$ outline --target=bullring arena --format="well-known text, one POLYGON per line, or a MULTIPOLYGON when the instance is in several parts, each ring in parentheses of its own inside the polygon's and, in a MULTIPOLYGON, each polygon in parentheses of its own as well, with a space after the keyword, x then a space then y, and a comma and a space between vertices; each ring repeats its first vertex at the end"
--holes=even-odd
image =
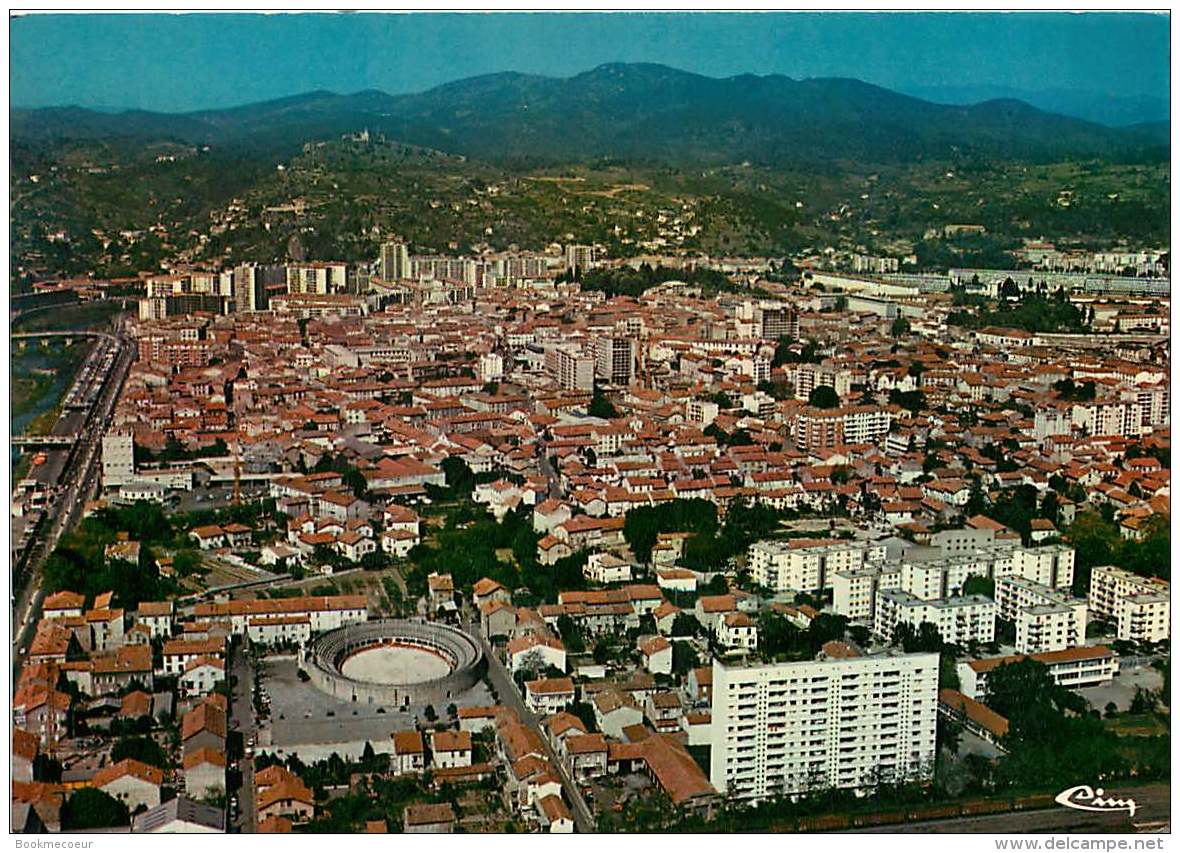
POLYGON ((397 708, 430 703, 445 703, 477 684, 483 676, 486 664, 479 643, 465 632, 443 624, 400 620, 381 620, 346 626, 324 634, 305 648, 300 661, 314 686, 339 700, 397 708))

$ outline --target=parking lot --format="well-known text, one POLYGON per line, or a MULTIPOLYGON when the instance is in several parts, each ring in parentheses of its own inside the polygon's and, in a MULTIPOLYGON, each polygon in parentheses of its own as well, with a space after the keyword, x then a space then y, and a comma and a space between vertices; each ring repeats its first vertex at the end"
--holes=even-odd
MULTIPOLYGON (((198 475, 195 480, 193 489, 180 493, 178 499, 173 508, 175 512, 189 512, 219 508, 231 505, 233 496, 232 484, 220 483, 202 486, 201 482, 204 478, 198 475)), ((267 497, 269 485, 254 483, 243 483, 241 487, 241 498, 245 503, 267 497)))
POLYGON ((1157 691, 1163 687, 1163 675, 1145 662, 1130 664, 1123 664, 1119 673, 1110 684, 1075 691, 1086 699, 1094 709, 1104 713, 1107 704, 1113 702, 1120 711, 1128 711, 1138 688, 1157 691))
MULTIPOLYGON (((367 741, 380 752, 393 731, 414 728, 416 719, 425 722, 424 706, 412 707, 408 710, 336 700, 299 678, 297 660, 292 656, 272 656, 265 659, 262 669, 262 686, 269 698, 271 713, 269 742, 274 751, 282 754, 297 747, 301 758, 306 761, 327 757, 334 751, 340 754, 359 757, 367 741)), ((482 682, 468 692, 452 700, 457 707, 493 704, 490 694, 482 682)), ((434 708, 439 719, 446 718, 446 706, 434 708)), ((267 744, 264 737, 259 744, 267 744)))

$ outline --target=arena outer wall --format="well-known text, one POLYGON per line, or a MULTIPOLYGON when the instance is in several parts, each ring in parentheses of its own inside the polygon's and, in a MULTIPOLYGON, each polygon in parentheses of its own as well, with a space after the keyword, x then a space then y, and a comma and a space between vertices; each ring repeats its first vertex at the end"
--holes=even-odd
POLYGON ((465 632, 443 624, 405 620, 378 620, 347 626, 325 633, 306 647, 299 660, 314 686, 339 700, 393 707, 448 703, 451 699, 476 685, 486 672, 486 664, 479 643, 465 632), (340 663, 351 654, 389 642, 399 642, 441 654, 451 664, 451 672, 441 678, 414 683, 397 684, 363 681, 345 676, 340 670, 340 663))

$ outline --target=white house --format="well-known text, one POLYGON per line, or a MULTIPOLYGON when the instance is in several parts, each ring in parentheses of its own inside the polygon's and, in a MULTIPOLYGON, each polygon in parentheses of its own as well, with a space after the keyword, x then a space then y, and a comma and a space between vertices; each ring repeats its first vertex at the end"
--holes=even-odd
POLYGON ((610 553, 596 553, 589 556, 583 571, 584 576, 591 581, 602 584, 625 582, 631 581, 632 571, 630 563, 610 553))
POLYGON ((218 682, 225 680, 225 665, 223 661, 211 656, 202 656, 190 660, 185 666, 184 671, 180 678, 180 686, 184 695, 191 696, 203 696, 213 692, 218 682))
POLYGON ((183 764, 185 792, 192 798, 200 800, 212 795, 218 788, 224 794, 226 789, 226 759, 224 753, 211 747, 201 747, 184 756, 183 764))
POLYGON ((431 747, 432 765, 437 768, 469 767, 472 763, 472 736, 470 732, 462 731, 445 730, 431 732, 431 747))
POLYGON ((631 696, 614 690, 606 690, 596 694, 591 701, 595 714, 596 724, 601 732, 617 740, 623 740, 623 728, 642 723, 643 713, 631 696))
POLYGON ((162 770, 134 759, 128 758, 100 770, 93 776, 91 784, 111 796, 125 803, 130 810, 134 811, 141 806, 152 807, 159 805, 161 789, 164 779, 162 770))
POLYGON ((757 648, 757 626, 747 613, 728 613, 721 621, 718 631, 718 641, 727 648, 752 650, 757 648))
POLYGON ((663 590, 670 590, 675 592, 688 593, 696 592, 697 586, 697 575, 693 572, 686 569, 676 568, 665 568, 656 570, 657 584, 663 590))
POLYGON ((671 642, 661 635, 640 641, 638 647, 643 657, 645 670, 654 674, 663 674, 670 675, 672 671, 672 664, 673 648, 671 642))
POLYGON ((534 712, 541 715, 548 715, 558 712, 574 701, 574 688, 572 679, 565 677, 561 678, 544 678, 525 682, 525 703, 534 712))
POLYGON ((538 633, 531 633, 514 639, 507 644, 506 651, 508 657, 509 669, 513 674, 536 661, 541 665, 535 671, 539 671, 551 666, 562 672, 566 672, 567 660, 566 652, 563 645, 559 639, 538 633))
POLYGON ((425 770, 425 746, 421 732, 414 730, 393 732, 391 736, 393 748, 390 760, 390 772, 395 775, 420 774, 425 770))
POLYGON ((547 832, 564 834, 574 832, 574 824, 572 815, 565 803, 559 795, 551 794, 536 800, 538 815, 542 824, 547 826, 547 832))
POLYGON ((199 548, 203 550, 224 547, 226 539, 224 531, 219 525, 209 525, 195 528, 189 533, 189 537, 196 541, 199 548))

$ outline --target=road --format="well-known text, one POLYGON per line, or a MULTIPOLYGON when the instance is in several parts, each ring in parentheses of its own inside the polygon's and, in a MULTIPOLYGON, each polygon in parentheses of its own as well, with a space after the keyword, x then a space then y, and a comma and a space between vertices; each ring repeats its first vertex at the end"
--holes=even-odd
POLYGON ((546 478, 548 482, 548 497, 563 497, 559 476, 553 467, 549 459, 547 443, 541 437, 540 442, 539 467, 541 472, 546 478))
POLYGON ((480 632, 478 624, 469 624, 464 627, 473 636, 479 637, 488 665, 488 676, 502 704, 506 704, 514 709, 524 724, 536 731, 546 751, 548 758, 559 774, 568 800, 573 806, 573 818, 578 831, 582 833, 596 832, 596 823, 578 787, 570 777, 564 765, 541 730, 539 718, 526 707, 511 677, 480 632))
MULTIPOLYGON (((257 728, 253 706, 253 670, 248 652, 242 644, 235 648, 231 665, 231 675, 234 680, 231 696, 229 721, 231 732, 240 732, 244 749, 248 743, 249 739, 256 736, 257 728)), ((244 757, 239 760, 241 772, 241 783, 237 790, 226 793, 238 795, 239 809, 237 819, 226 824, 230 832, 255 833, 253 759, 244 757)))
POLYGON ((1133 798, 1139 807, 1133 819, 1124 812, 1098 813, 1079 811, 1063 807, 1024 812, 1013 812, 850 830, 856 833, 984 833, 1007 834, 1080 832, 1128 832, 1152 829, 1162 821, 1170 821, 1170 786, 1161 784, 1138 787, 1112 787, 1108 794, 1112 796, 1133 798))
POLYGON ((40 530, 29 545, 19 564, 13 567, 13 583, 21 585, 13 600, 13 647, 14 679, 19 677, 22 661, 21 651, 26 649, 33 636, 44 595, 39 583, 41 564, 62 537, 77 521, 86 502, 98 486, 101 473, 101 440, 112 419, 114 407, 134 357, 134 350, 129 340, 123 336, 120 323, 113 338, 118 348, 118 353, 105 380, 103 390, 88 413, 80 432, 84 437, 74 448, 62 471, 55 499, 48 508, 40 530))

